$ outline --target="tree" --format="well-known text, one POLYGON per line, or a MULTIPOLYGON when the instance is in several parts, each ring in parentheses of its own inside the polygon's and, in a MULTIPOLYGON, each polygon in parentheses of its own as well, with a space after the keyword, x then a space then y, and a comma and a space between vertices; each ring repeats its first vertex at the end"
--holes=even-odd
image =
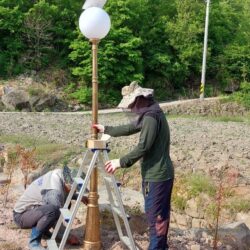
MULTIPOLYGON (((0 75, 5 76, 10 76, 20 72, 22 67, 21 65, 17 65, 16 63, 24 46, 23 42, 20 39, 20 33, 22 29, 23 14, 18 7, 11 8, 0 5, 0 34, 1 32, 0 41, 0 75)), ((0 3, 4 5, 5 1, 3 1, 0 3)))
MULTIPOLYGON (((128 83, 133 80, 137 80, 141 81, 143 79, 142 70, 142 61, 140 47, 142 43, 141 38, 134 35, 133 30, 128 26, 128 21, 131 21, 131 16, 135 15, 134 10, 130 9, 123 1, 110 0, 107 6, 107 12, 111 14, 112 27, 107 37, 100 42, 98 55, 99 59, 99 81, 102 88, 107 89, 113 88, 120 91, 121 86, 128 83), (121 18, 116 19, 117 15, 121 18)), ((91 79, 91 47, 89 43, 78 30, 77 32, 78 36, 71 44, 70 47, 72 51, 69 56, 73 63, 72 71, 73 75, 78 76, 81 80, 82 85, 86 87, 90 87, 91 79)))

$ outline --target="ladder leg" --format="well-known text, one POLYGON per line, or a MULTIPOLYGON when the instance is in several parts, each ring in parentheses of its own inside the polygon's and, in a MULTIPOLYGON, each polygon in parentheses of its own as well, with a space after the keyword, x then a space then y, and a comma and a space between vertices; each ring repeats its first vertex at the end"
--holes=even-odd
MULTIPOLYGON (((109 175, 109 179, 110 178, 113 185, 113 189, 115 194, 116 200, 117 198, 117 204, 114 200, 112 195, 112 191, 108 182, 108 181, 105 180, 106 187, 108 192, 109 199, 111 204, 116 207, 118 206, 122 217, 127 234, 129 241, 130 244, 127 244, 128 242, 123 239, 127 237, 124 237, 123 235, 120 223, 120 221, 117 215, 113 209, 112 210, 120 239, 124 243, 132 250, 136 250, 137 248, 134 241, 133 237, 125 211, 122 200, 121 194, 117 186, 115 178, 113 174, 109 175)), ((108 151, 104 151, 103 153, 104 159, 105 162, 109 160, 107 152, 108 151)), ((104 172, 103 168, 102 171, 104 172)))
MULTIPOLYGON (((75 217, 78 209, 81 203, 81 200, 84 193, 86 189, 92 172, 94 168, 99 154, 100 153, 97 149, 94 153, 88 168, 84 181, 81 180, 81 184, 82 184, 78 197, 74 205, 71 210, 72 210, 72 213, 70 214, 70 218, 66 226, 62 239, 58 248, 55 242, 55 240, 60 228, 64 221, 64 216, 63 218, 62 210, 68 210, 69 205, 72 199, 73 195, 77 188, 77 184, 75 180, 73 184, 72 185, 71 190, 68 196, 64 205, 63 209, 59 209, 61 210, 61 214, 54 230, 51 238, 50 243, 48 241, 48 247, 51 243, 52 245, 47 249, 52 250, 63 250, 70 231, 71 229, 72 224, 75 217)), ((87 151, 84 156, 82 165, 81 165, 79 170, 78 171, 77 177, 79 177, 80 176, 84 166, 85 160, 90 151, 87 151)), ((77 178, 75 179, 79 179, 81 178, 77 178)))
POLYGON ((81 199, 87 186, 88 182, 90 178, 90 176, 95 166, 95 165, 99 152, 100 151, 96 150, 93 156, 87 172, 83 186, 79 194, 74 208, 71 217, 70 221, 69 221, 65 231, 61 242, 59 248, 59 250, 63 250, 64 247, 70 231, 71 229, 72 224, 76 214, 81 202, 81 199))
POLYGON ((88 149, 83 156, 83 159, 81 164, 78 170, 77 176, 75 177, 80 177, 83 171, 83 169, 85 161, 86 160, 88 155, 89 155, 90 151, 88 149))

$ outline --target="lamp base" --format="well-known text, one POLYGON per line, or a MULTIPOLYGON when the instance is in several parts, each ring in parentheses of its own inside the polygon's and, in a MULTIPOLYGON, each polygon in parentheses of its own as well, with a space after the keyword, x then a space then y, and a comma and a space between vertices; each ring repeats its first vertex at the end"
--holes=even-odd
POLYGON ((101 248, 101 244, 100 240, 99 242, 96 242, 84 241, 84 245, 83 249, 86 250, 100 250, 101 248))

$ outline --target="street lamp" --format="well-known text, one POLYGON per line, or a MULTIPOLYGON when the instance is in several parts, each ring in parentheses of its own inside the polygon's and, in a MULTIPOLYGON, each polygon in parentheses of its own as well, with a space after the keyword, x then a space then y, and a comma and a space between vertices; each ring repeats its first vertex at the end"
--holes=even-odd
POLYGON ((209 14, 209 12, 210 0, 205 0, 207 4, 206 7, 206 13, 205 24, 204 41, 203 53, 202 70, 201 82, 200 91, 200 99, 202 100, 204 99, 205 83, 206 65, 207 48, 208 32, 209 14))
MULTIPOLYGON (((93 7, 91 6, 84 11, 81 15, 79 21, 79 27, 82 33, 85 37, 89 39, 92 44, 92 124, 98 123, 98 68, 97 57, 98 45, 99 41, 107 35, 110 29, 111 24, 109 16, 104 10, 98 7, 93 7)), ((89 200, 87 210, 86 224, 84 244, 84 250, 97 250, 101 249, 100 230, 100 219, 98 201, 98 174, 96 166, 91 175, 90 182, 90 190, 88 198, 89 200)), ((98 133, 96 129, 92 128, 91 133, 91 139, 97 139, 98 133)))

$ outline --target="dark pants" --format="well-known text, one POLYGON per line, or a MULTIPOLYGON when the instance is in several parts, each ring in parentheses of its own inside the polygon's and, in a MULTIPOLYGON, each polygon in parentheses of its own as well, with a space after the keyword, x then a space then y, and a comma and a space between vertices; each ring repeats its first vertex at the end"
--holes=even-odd
POLYGON ((167 238, 168 231, 170 220, 170 206, 171 198, 173 183, 173 179, 165 181, 159 182, 142 182, 142 188, 145 201, 145 210, 149 226, 150 240, 150 244, 148 250, 163 250, 168 249, 167 238))
POLYGON ((41 232, 45 232, 55 225, 60 215, 59 207, 52 205, 42 205, 30 210, 26 211, 22 213, 16 213, 14 210, 14 221, 20 228, 24 229, 28 229, 34 227, 41 232))

